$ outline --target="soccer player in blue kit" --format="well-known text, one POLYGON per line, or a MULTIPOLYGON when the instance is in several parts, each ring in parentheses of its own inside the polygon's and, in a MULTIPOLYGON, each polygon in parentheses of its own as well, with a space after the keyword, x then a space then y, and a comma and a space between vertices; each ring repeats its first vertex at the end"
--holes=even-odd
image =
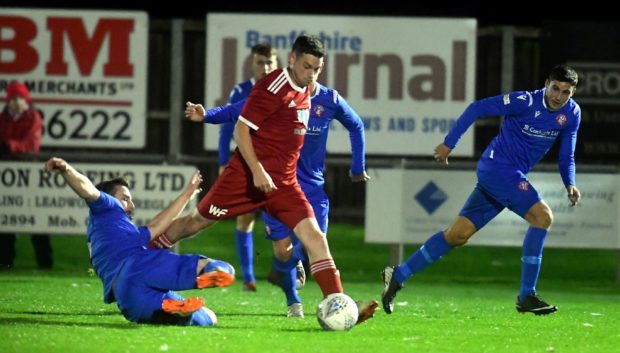
MULTIPOLYGON (((328 224, 329 200, 323 188, 326 150, 329 127, 333 119, 337 120, 349 131, 352 153, 350 175, 352 182, 364 182, 370 179, 365 170, 365 140, 363 123, 358 115, 338 93, 339 92, 315 82, 321 72, 317 72, 312 84, 311 109, 307 130, 297 166, 297 179, 308 200, 312 206, 321 231, 327 232, 328 224)), ((275 218, 265 213, 263 217, 266 226, 267 238, 275 241, 274 246, 274 267, 280 279, 280 285, 286 295, 289 317, 303 317, 303 306, 296 287, 297 271, 296 265, 301 260, 306 260, 302 245, 287 226, 275 218)), ((228 106, 211 108, 206 111, 201 105, 188 102, 185 113, 192 121, 214 124, 236 121, 245 103, 244 100, 228 106)))
POLYGON ((516 302, 516 310, 521 313, 530 312, 541 316, 557 311, 557 307, 546 302, 536 293, 536 286, 541 266, 544 241, 553 220, 552 211, 526 177, 528 173, 546 154, 556 139, 560 139, 559 160, 559 171, 570 201, 573 206, 580 200, 581 194, 575 184, 575 169, 574 154, 581 113, 579 105, 572 99, 578 82, 578 74, 567 65, 558 65, 552 69, 543 88, 535 91, 522 91, 483 99, 470 104, 451 129, 442 143, 435 148, 435 160, 448 164, 448 157, 460 138, 476 119, 504 115, 505 119, 498 134, 483 153, 477 165, 478 182, 453 224, 445 230, 432 235, 414 254, 403 263, 395 267, 387 266, 383 272, 384 288, 382 299, 384 311, 389 314, 393 312, 393 301, 406 280, 442 257, 455 247, 464 245, 472 236, 506 207, 530 223, 523 242, 521 287, 516 302))
POLYGON ((77 195, 85 200, 90 210, 87 232, 91 263, 104 285, 104 302, 108 304, 115 301, 126 319, 133 322, 201 326, 214 326, 217 322, 216 315, 205 306, 201 297, 184 298, 173 290, 229 286, 234 280, 234 270, 230 264, 200 255, 180 255, 166 250, 150 248, 148 243, 162 234, 198 192, 201 179, 200 173, 195 172, 184 190, 171 204, 152 219, 147 226, 136 227, 130 219, 135 207, 127 182, 124 178, 115 178, 95 185, 63 159, 53 157, 46 162, 44 169, 61 175, 77 195))
MULTIPOLYGON (((236 221, 235 235, 237 252, 241 268, 241 273, 243 277, 243 289, 246 291, 256 291, 256 280, 253 265, 253 233, 254 221, 257 211, 254 211, 249 213, 237 216, 236 221)), ((260 79, 278 68, 277 55, 277 50, 268 44, 260 43, 255 45, 251 49, 251 56, 253 77, 250 79, 234 86, 231 92, 228 100, 228 104, 233 104, 240 101, 245 101, 249 95, 255 83, 260 79)), ((220 128, 220 134, 218 144, 218 162, 221 173, 230 160, 230 146, 236 121, 231 121, 223 122, 220 128)))

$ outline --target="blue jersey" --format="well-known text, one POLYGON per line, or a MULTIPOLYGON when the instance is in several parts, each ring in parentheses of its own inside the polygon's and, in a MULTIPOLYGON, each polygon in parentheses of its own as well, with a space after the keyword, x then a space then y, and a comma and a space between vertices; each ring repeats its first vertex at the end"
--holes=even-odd
POLYGON ((112 303, 115 299, 112 293, 112 284, 122 265, 127 259, 146 250, 150 239, 150 232, 147 227, 136 227, 123 209, 119 201, 105 192, 101 192, 97 200, 87 202, 89 209, 89 221, 87 229, 87 239, 90 246, 91 258, 91 263, 104 285, 104 303, 112 303))
POLYGON ((560 173, 565 186, 575 185, 575 169, 574 154, 581 113, 579 105, 571 98, 563 107, 556 111, 549 110, 544 99, 545 89, 540 89, 532 92, 522 91, 479 100, 471 104, 456 122, 444 140, 444 144, 451 148, 455 147, 460 138, 468 128, 477 118, 504 115, 505 119, 501 127, 500 132, 492 141, 485 151, 480 163, 487 158, 505 164, 510 165, 526 174, 541 160, 551 147, 556 139, 560 138, 559 161, 560 173))
MULTIPOLYGON (((307 129, 297 168, 297 174, 298 182, 303 186, 317 186, 322 187, 324 183, 324 166, 328 133, 331 121, 335 119, 345 126, 349 132, 352 149, 352 157, 351 172, 355 175, 361 175, 365 170, 365 143, 363 123, 357 113, 353 111, 344 98, 336 91, 316 83, 316 90, 311 99, 311 110, 307 129)), ((225 122, 236 121, 246 101, 241 101, 232 105, 208 109, 205 115, 205 123, 219 124, 225 122)))
MULTIPOLYGON (((233 135, 235 122, 225 122, 220 127, 220 132, 218 144, 218 162, 221 167, 227 165, 230 158, 230 145, 233 135)), ((245 101, 249 95, 255 83, 254 78, 234 86, 231 92, 228 100, 228 104, 233 104, 241 101, 245 101)))

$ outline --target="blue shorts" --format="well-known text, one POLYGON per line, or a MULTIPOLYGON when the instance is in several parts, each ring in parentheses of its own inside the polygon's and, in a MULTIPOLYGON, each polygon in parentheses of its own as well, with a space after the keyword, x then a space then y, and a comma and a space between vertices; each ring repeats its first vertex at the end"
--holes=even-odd
POLYGON ((155 249, 149 249, 126 260, 121 269, 115 282, 114 293, 119 308, 126 319, 133 322, 165 323, 190 325, 200 321, 200 317, 192 318, 193 315, 207 315, 201 309, 189 317, 181 318, 162 312, 162 300, 167 299, 184 300, 181 296, 173 290, 185 290, 197 288, 196 283, 196 269, 199 260, 206 257, 199 255, 180 255, 167 250, 155 249), (187 322, 174 322, 174 320, 183 320, 187 322))
POLYGON ((529 181, 526 175, 513 167, 492 162, 481 161, 478 165, 477 175, 478 177, 478 182, 476 186, 465 203, 459 215, 468 218, 475 226, 477 230, 481 229, 485 225, 505 208, 509 209, 518 215, 524 218, 531 207, 542 199, 534 187, 529 181))
MULTIPOLYGON (((327 195, 322 187, 311 187, 301 184, 303 190, 309 203, 311 204, 320 229, 322 232, 326 233, 328 226, 329 202, 327 195)), ((263 215, 266 231, 266 238, 275 241, 283 239, 293 234, 293 231, 280 221, 264 212, 263 215)))

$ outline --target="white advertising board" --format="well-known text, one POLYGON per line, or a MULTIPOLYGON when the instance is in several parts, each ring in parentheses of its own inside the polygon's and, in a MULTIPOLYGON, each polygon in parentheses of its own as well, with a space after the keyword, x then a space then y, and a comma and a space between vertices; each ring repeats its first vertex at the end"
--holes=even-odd
MULTIPOLYGON (((250 78, 250 48, 259 43, 269 43, 277 49, 280 65, 287 65, 287 57, 297 36, 306 33, 320 36, 328 52, 324 71, 318 81, 338 90, 363 119, 366 133, 366 153, 377 155, 417 155, 430 153, 429 147, 440 143, 454 122, 474 98, 475 88, 476 19, 404 18, 344 16, 207 14, 207 62, 205 86, 207 107, 224 105, 234 85, 250 78)), ((328 151, 334 153, 351 153, 348 131, 335 121, 331 127, 328 151)), ((473 135, 470 131, 463 137, 453 155, 470 157, 473 153, 473 135)), ((217 126, 205 126, 205 149, 217 150, 219 131, 217 126)))
POLYGON ((7 85, 13 80, 23 81, 30 89, 33 107, 41 111, 44 122, 43 146, 91 147, 110 148, 142 148, 145 144, 148 37, 148 17, 145 12, 0 8, 0 97, 5 98, 7 85))
MULTIPOLYGON (((476 171, 377 169, 371 169, 369 173, 373 179, 367 185, 365 240, 370 243, 419 244, 438 231, 446 229, 455 219, 476 184, 476 171)), ((577 184, 582 193, 582 200, 576 207, 570 207, 566 191, 558 173, 534 172, 528 176, 532 184, 551 208, 554 216, 554 222, 545 243, 547 246, 561 248, 585 248, 620 249, 620 203, 617 196, 620 186, 620 176, 616 174, 601 174, 577 173, 577 184)), ((470 239, 469 244, 499 246, 521 246, 529 223, 506 209, 470 239)))
MULTIPOLYGON (((42 169, 43 163, 1 161, 0 166, 0 232, 36 233, 85 234, 88 216, 88 209, 84 201, 75 194, 60 175, 47 172, 42 169)), ((136 225, 144 225, 173 201, 184 189, 196 168, 188 166, 137 165, 121 164, 87 164, 77 163, 73 166, 95 183, 121 176, 125 176, 129 182, 136 209, 132 218, 136 225)), ((196 205, 196 200, 192 200, 185 213, 196 205)))

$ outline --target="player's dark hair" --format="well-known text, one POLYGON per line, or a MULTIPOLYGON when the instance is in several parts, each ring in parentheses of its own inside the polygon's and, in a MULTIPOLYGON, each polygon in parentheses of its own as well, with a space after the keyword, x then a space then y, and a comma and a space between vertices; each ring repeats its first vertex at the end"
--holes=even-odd
POLYGON ((251 53, 261 55, 269 58, 270 57, 274 55, 277 55, 277 50, 267 43, 261 43, 254 45, 251 49, 251 53))
POLYGON ((325 47, 323 43, 318 36, 314 35, 303 34, 298 36, 293 45, 292 50, 298 58, 304 54, 309 54, 314 56, 318 58, 322 58, 326 56, 326 52, 325 47))
POLYGON ((113 179, 112 179, 98 183, 96 186, 97 189, 106 193, 112 196, 115 192, 117 187, 122 186, 129 187, 129 184, 126 178, 122 177, 118 177, 113 179))
POLYGON ((571 84, 571 86, 576 87, 578 83, 578 74, 574 69, 569 66, 564 64, 554 66, 548 76, 549 81, 553 80, 561 82, 566 82, 571 84))

